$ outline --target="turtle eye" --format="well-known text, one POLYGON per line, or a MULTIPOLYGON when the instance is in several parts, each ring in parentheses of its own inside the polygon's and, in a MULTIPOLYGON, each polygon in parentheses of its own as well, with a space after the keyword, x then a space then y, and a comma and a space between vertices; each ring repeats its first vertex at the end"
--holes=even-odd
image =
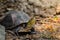
POLYGON ((18 24, 18 28, 19 26, 25 28, 27 25, 27 23, 23 23, 19 25, 18 24))
POLYGON ((22 26, 23 27, 25 28, 27 25, 27 23, 23 23, 22 26))

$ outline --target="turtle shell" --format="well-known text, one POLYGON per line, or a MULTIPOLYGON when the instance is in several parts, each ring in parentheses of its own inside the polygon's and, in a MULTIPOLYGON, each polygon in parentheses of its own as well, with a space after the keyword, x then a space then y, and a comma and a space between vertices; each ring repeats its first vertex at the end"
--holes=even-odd
POLYGON ((27 23, 30 19, 31 18, 27 15, 29 14, 27 14, 22 11, 18 11, 10 10, 12 11, 8 11, 6 16, 5 17, 2 21, 1 24, 5 26, 7 28, 12 28, 18 25, 23 23, 27 23))

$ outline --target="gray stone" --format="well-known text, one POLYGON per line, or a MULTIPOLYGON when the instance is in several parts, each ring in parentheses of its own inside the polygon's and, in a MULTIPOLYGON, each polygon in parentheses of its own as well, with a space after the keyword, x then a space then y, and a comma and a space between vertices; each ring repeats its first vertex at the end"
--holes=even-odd
POLYGON ((5 30, 4 26, 0 25, 0 40, 5 40, 5 30))

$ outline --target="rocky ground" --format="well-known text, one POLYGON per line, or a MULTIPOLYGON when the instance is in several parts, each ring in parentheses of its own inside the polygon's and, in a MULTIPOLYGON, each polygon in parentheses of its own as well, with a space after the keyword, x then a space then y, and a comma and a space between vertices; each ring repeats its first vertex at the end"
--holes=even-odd
MULTIPOLYGON (((6 12, 10 11, 8 10, 13 10, 22 11, 26 13, 31 17, 34 15, 37 17, 35 17, 36 19, 36 23, 34 29, 35 27, 36 34, 29 35, 27 34, 28 35, 19 36, 17 37, 13 32, 9 31, 6 32, 6 40, 60 40, 60 28, 59 30, 60 26, 60 0, 56 1, 58 0, 0 0, 0 23, 5 16, 6 15, 8 14, 6 12)), ((1 31, 0 33, 1 35, 1 31)), ((1 40, 3 40, 2 38, 1 40)), ((1 30, 2 30, 2 29, 1 28, 1 30)), ((4 35, 4 34, 3 33, 3 35, 4 35)), ((1 37, 0 36, 0 38, 1 38, 1 37)))

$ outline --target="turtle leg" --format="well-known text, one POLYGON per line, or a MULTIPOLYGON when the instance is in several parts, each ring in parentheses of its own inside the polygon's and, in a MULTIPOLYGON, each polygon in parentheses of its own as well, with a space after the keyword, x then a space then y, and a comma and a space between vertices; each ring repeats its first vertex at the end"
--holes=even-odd
POLYGON ((11 31, 15 32, 16 36, 19 36, 18 32, 20 29, 20 27, 17 27, 15 28, 11 31))
POLYGON ((20 29, 20 27, 18 27, 15 32, 17 36, 19 36, 18 32, 20 29))
POLYGON ((20 29, 20 27, 19 27, 15 29, 15 33, 18 38, 19 40, 20 38, 18 32, 20 29))

